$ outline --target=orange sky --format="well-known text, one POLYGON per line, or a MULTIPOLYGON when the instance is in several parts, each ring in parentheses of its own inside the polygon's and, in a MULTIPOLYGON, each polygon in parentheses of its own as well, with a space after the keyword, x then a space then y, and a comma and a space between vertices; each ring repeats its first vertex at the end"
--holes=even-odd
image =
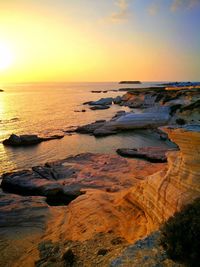
MULTIPOLYGON (((130 1, 126 0, 94 1, 91 7, 88 5, 92 2, 88 0, 65 1, 61 0, 56 1, 48 0, 41 1, 8 0, 0 2, 0 82, 56 81, 114 81, 130 79, 141 80, 195 80, 199 75, 200 64, 196 53, 183 44, 177 45, 174 30, 173 23, 159 21, 160 17, 152 12, 152 8, 148 13, 149 6, 145 7, 137 5, 134 9, 145 13, 146 19, 132 14, 130 1), (155 26, 160 22, 161 26, 155 26), (164 36, 162 29, 166 31, 164 36)), ((176 16, 168 11, 168 16, 176 16)))

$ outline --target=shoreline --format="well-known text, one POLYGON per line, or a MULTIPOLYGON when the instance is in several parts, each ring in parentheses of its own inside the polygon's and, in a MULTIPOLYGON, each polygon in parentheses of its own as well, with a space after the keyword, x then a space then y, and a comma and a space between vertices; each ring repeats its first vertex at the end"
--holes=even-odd
MULTIPOLYGON (((140 264, 144 259, 146 254, 141 251, 145 246, 145 238, 153 240, 150 252, 154 249, 159 256, 163 253, 157 243, 157 234, 153 235, 164 222, 184 205, 200 196, 199 172, 199 161, 198 148, 200 144, 200 127, 197 114, 199 90, 193 89, 161 91, 155 93, 155 89, 151 88, 148 94, 133 89, 124 94, 116 105, 127 105, 131 108, 137 106, 145 111, 141 113, 122 112, 115 115, 111 120, 98 122, 78 127, 75 131, 81 132, 85 135, 104 136, 117 136, 141 127, 141 123, 146 132, 151 131, 160 139, 170 140, 176 144, 180 150, 167 152, 167 163, 152 163, 148 161, 134 158, 125 158, 115 154, 85 153, 37 166, 30 169, 2 175, 1 192, 1 201, 2 205, 0 209, 1 216, 0 225, 2 230, 2 250, 4 255, 1 259, 0 265, 6 262, 15 266, 43 266, 57 262, 63 267, 67 262, 71 266, 122 266, 120 262, 132 262, 132 266, 138 266, 134 258, 125 256, 124 251, 137 241, 141 243, 140 248, 140 264), (155 119, 149 124, 149 119, 156 114, 155 119), (177 119, 182 119, 183 125, 177 124, 177 119), (15 250, 16 241, 20 250, 15 250), (9 251, 6 247, 9 243, 9 251)), ((169 262, 168 258, 160 256, 160 263, 169 262)), ((156 149, 144 151, 153 154, 156 149)), ((133 251, 139 251, 134 246, 133 251)), ((62 142, 58 140, 50 142, 62 142)), ((169 263, 176 266, 174 262, 169 263)))

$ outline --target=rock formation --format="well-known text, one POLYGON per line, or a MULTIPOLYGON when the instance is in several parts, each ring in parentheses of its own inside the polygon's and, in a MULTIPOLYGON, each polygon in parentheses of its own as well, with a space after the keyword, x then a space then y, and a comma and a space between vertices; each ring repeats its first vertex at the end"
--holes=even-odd
POLYGON ((117 149, 117 151, 116 151, 119 155, 127 157, 140 158, 147 160, 151 162, 167 162, 167 159, 166 152, 171 151, 176 149, 169 148, 155 147, 143 147, 141 148, 129 148, 131 149, 123 148, 117 149))
POLYGON ((178 152, 168 152, 168 167, 164 172, 163 170, 150 176, 143 182, 132 188, 132 190, 124 197, 128 200, 142 209, 149 220, 150 224, 155 228, 166 220, 184 205, 192 201, 192 200, 200 195, 200 159, 199 155, 200 143, 200 126, 190 126, 180 129, 165 129, 168 133, 171 140, 178 144, 180 151, 178 152))
POLYGON ((60 139, 64 137, 64 135, 56 135, 45 137, 40 137, 36 135, 19 135, 11 134, 9 138, 4 140, 3 143, 6 146, 11 146, 15 147, 22 146, 26 146, 35 145, 40 143, 44 141, 47 141, 56 139, 60 139))

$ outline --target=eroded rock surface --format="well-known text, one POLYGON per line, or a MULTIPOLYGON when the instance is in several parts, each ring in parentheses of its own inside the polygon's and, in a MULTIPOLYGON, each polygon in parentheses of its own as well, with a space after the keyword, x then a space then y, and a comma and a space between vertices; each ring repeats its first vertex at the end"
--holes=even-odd
MULTIPOLYGON (((183 206, 200 195, 200 160, 199 156, 200 134, 200 127, 192 125, 179 129, 164 129, 169 133, 169 137, 181 147, 179 152, 168 152, 168 165, 164 163, 153 164, 145 161, 130 159, 125 159, 115 155, 93 154, 82 154, 59 161, 34 168, 28 172, 28 177, 24 178, 23 175, 27 176, 27 171, 4 175, 3 182, 9 182, 10 188, 15 188, 16 184, 20 183, 20 175, 22 175, 21 187, 29 188, 30 184, 35 187, 44 190, 45 186, 48 193, 48 185, 51 190, 51 183, 61 187, 64 192, 71 190, 76 192, 78 186, 79 191, 84 190, 85 194, 80 195, 67 206, 48 206, 43 197, 39 197, 34 207, 35 196, 16 196, 20 199, 30 198, 30 203, 33 207, 37 218, 39 214, 39 230, 33 239, 19 238, 17 242, 15 238, 6 234, 6 242, 1 241, 1 249, 4 253, 3 259, 5 267, 6 259, 12 264, 7 266, 34 266, 34 262, 42 259, 45 267, 50 258, 40 258, 38 246, 42 242, 58 243, 58 251, 69 247, 72 251, 74 256, 74 263, 85 266, 91 266, 91 262, 95 266, 108 266, 127 244, 126 242, 133 243, 145 237, 160 226, 166 220, 183 206), (38 201, 44 205, 44 211, 41 217, 37 210, 38 201), (13 244, 17 244, 20 248, 15 255, 13 244), (49 215, 47 221, 46 209, 49 215), (96 253, 91 257, 91 251, 96 253), (27 184, 29 178, 31 182, 27 184), (9 258, 12 253, 11 261, 9 258)), ((147 248, 147 257, 143 257, 137 248, 136 255, 136 263, 142 262, 143 266, 161 255, 160 261, 163 262, 163 254, 158 251, 150 252, 151 248, 147 248)), ((5 194, 13 200, 4 201, 3 212, 7 212, 11 201, 15 202, 13 195, 5 194)), ((11 224, 12 227, 14 219, 21 211, 11 208, 12 217, 11 224)), ((133 246, 144 245, 150 241, 146 239, 138 242, 133 246)), ((5 219, 3 232, 8 233, 9 223, 5 226, 5 219)), ((30 208, 26 214, 33 212, 30 208)), ((21 205, 16 202, 17 207, 21 205)), ((139 266, 134 264, 130 266, 139 266)), ((32 213, 33 218, 35 213, 32 213)))
MULTIPOLYGON (((44 234, 46 227, 47 222, 50 216, 48 206, 45 201, 45 198, 41 197, 34 197, 28 196, 24 197, 17 195, 5 193, 0 189, 0 249, 1 253, 0 262, 0 266, 4 267, 11 266, 15 266, 17 260, 21 257, 27 253, 27 250, 31 250, 35 243, 39 242, 40 238, 44 234)), ((33 266, 34 262, 31 263, 28 261, 26 266, 33 266), (30 263, 31 265, 27 265, 30 263)))
POLYGON ((180 129, 166 129, 171 140, 178 144, 180 151, 178 152, 168 152, 168 167, 167 171, 162 171, 150 176, 143 182, 134 187, 125 197, 142 209, 155 227, 165 221, 185 204, 187 204, 200 195, 200 159, 199 155, 200 143, 200 126, 191 126, 180 129))
MULTIPOLYGON (((2 243, 2 249, 4 253, 2 260, 2 266, 34 266, 34 262, 39 260, 38 244, 49 240, 54 243, 58 242, 60 248, 64 248, 67 246, 73 247, 78 264, 83 261, 83 267, 92 262, 105 265, 116 252, 121 250, 128 240, 132 241, 144 235, 147 231, 147 221, 142 210, 138 209, 135 205, 126 201, 124 197, 132 186, 139 182, 147 176, 163 168, 166 164, 152 164, 144 161, 124 159, 116 155, 94 154, 87 153, 68 158, 64 160, 36 167, 31 170, 3 175, 3 188, 6 190, 16 190, 16 185, 18 185, 18 194, 33 194, 34 187, 34 196, 38 191, 44 193, 45 197, 31 196, 16 196, 17 198, 29 201, 30 212, 38 216, 38 223, 40 226, 40 218, 46 222, 42 226, 42 233, 34 234, 35 239, 29 239, 25 236, 26 243, 20 236, 18 243, 12 235, 7 235, 7 243, 2 243), (53 205, 50 206, 45 203, 47 195, 54 192, 55 183, 58 188, 61 187, 64 193, 68 194, 74 192, 84 190, 85 194, 79 196, 68 205, 57 206, 53 205), (44 207, 43 214, 40 213, 34 204, 34 199, 43 203, 44 207), (109 251, 103 256, 97 253, 103 249, 107 249, 109 251), (96 250, 93 259, 87 259, 93 250, 96 250), (16 255, 14 245, 17 244, 21 248, 16 255), (47 222, 46 220, 46 209, 49 215, 47 222), (6 188, 4 183, 8 183, 10 189, 6 188), (7 259, 11 253, 13 255, 10 260, 7 259), (99 247, 93 247, 99 243, 99 247), (7 261, 11 265, 5 265, 7 261), (120 237, 124 240, 120 242, 120 237), (99 234, 103 232, 103 236, 99 234)), ((20 219, 20 210, 16 210, 12 209, 12 226, 16 216, 20 219)), ((13 201, 13 205, 19 206, 12 194, 4 193, 10 201, 13 201)), ((5 231, 9 232, 10 225, 8 220, 7 225, 4 218, 5 231)), ((31 223, 32 226, 26 228, 30 234, 35 223, 31 223)), ((6 202, 3 209, 7 210, 9 203, 6 202)), ((27 221, 29 218, 29 211, 26 211, 27 221)), ((20 231, 24 231, 22 226, 20 231)))

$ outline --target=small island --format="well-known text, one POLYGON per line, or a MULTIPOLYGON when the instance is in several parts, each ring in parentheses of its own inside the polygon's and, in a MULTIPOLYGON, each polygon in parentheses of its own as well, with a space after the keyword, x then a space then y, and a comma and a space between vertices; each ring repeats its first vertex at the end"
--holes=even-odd
POLYGON ((139 81, 120 81, 119 84, 141 84, 141 82, 139 81))

